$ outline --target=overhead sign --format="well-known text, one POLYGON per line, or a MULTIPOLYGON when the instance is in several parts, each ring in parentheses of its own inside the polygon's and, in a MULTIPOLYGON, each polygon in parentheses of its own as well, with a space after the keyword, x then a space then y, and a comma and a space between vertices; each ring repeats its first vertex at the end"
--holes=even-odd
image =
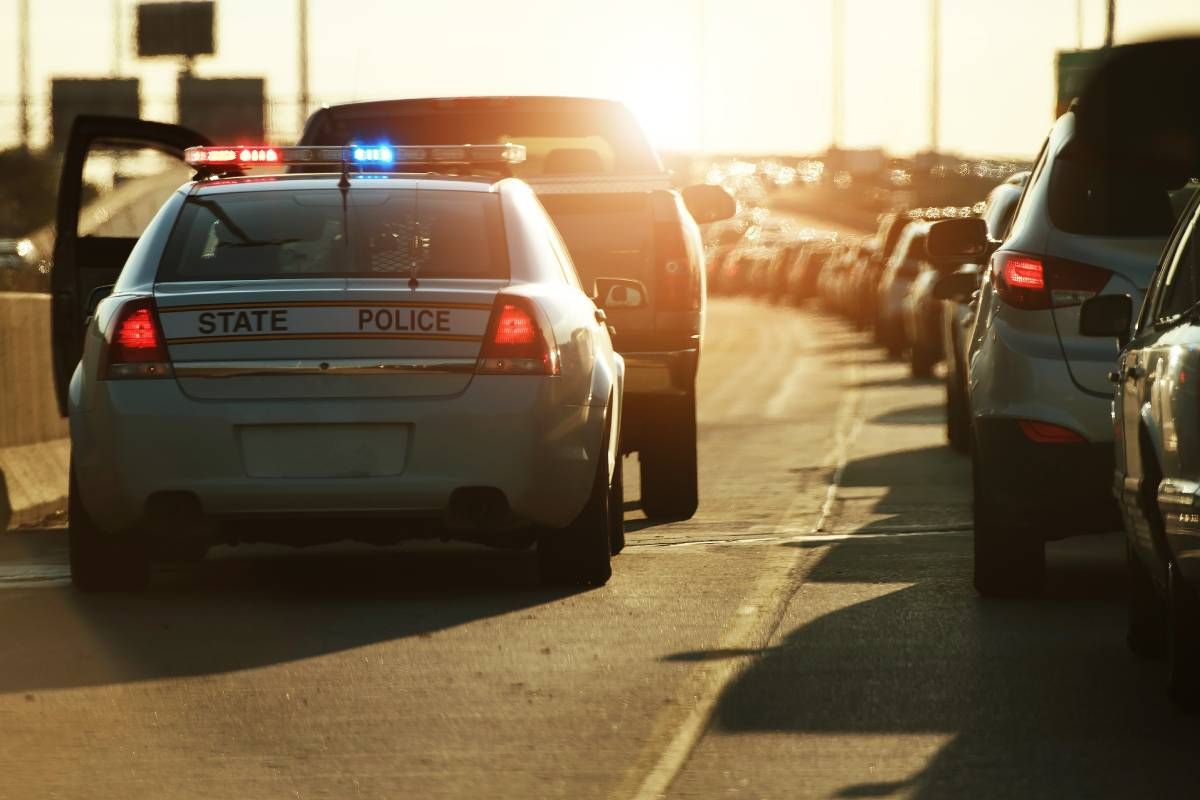
POLYGON ((175 56, 192 57, 215 53, 214 32, 214 3, 206 0, 191 2, 142 3, 137 6, 136 44, 139 57, 175 56))
POLYGON ((72 124, 76 117, 86 114, 93 114, 137 118, 140 112, 139 91, 139 80, 133 78, 121 79, 54 78, 51 82, 51 134, 55 147, 61 147, 65 145, 72 124))
POLYGON ((213 141, 228 142, 235 145, 262 142, 265 138, 265 81, 260 78, 231 78, 203 79, 182 75, 178 82, 178 116, 179 124, 202 133, 213 141))
POLYGON ((1055 120, 1069 109, 1071 102, 1080 95, 1091 73, 1110 51, 1106 49, 1093 49, 1094 50, 1059 51, 1056 55, 1056 103, 1055 120))

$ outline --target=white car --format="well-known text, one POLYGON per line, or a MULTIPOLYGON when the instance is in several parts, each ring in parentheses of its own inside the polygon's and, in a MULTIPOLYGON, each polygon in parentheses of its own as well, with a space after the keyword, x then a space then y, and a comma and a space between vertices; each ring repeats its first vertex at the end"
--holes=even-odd
MULTIPOLYGON (((602 585, 610 575, 610 554, 623 547, 622 486, 619 451, 624 363, 612 347, 603 309, 581 285, 565 247, 532 190, 519 180, 478 175, 524 155, 520 147, 376 148, 190 148, 185 159, 202 174, 173 193, 136 243, 111 291, 91 312, 67 395, 73 453, 70 496, 70 556, 74 583, 87 590, 145 586, 150 560, 162 551, 202 549, 213 542, 268 541, 303 544, 349 538, 384 542, 427 537, 455 538, 507 546, 537 543, 542 578, 551 583, 602 585), (242 167, 327 162, 336 157, 347 163, 329 173, 239 177, 242 167), (393 172, 398 162, 414 173, 440 169, 477 174, 459 176, 393 172)), ((646 291, 637 281, 600 279, 596 283, 613 306, 639 305, 646 291)))

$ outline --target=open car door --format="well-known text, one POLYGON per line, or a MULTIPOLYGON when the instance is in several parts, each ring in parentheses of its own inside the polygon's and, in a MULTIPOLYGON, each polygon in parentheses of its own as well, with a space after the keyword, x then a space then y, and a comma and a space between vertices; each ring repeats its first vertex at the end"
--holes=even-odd
POLYGON ((182 160, 184 148, 211 143, 203 135, 179 126, 136 119, 98 116, 79 116, 73 124, 65 151, 59 189, 51 278, 52 303, 51 307, 55 381, 60 413, 65 416, 69 382, 81 356, 88 300, 97 288, 114 283, 136 241, 167 197, 192 175, 182 160))

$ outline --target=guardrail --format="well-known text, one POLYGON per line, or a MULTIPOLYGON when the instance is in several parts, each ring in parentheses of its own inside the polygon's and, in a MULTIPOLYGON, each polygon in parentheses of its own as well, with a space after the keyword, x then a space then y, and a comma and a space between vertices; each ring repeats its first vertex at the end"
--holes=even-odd
POLYGON ((0 291, 0 530, 35 523, 65 509, 70 451, 67 424, 59 415, 54 393, 51 353, 49 295, 0 291))

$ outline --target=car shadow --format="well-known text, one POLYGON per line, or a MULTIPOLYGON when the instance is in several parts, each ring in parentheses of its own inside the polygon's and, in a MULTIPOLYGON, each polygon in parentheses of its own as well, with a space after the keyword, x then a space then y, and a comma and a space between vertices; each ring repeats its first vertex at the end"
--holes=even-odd
POLYGON ((839 494, 845 516, 862 520, 852 507, 857 502, 872 519, 855 523, 855 529, 864 531, 912 529, 917 530, 943 530, 960 528, 971 523, 971 494, 969 484, 969 459, 946 446, 932 446, 891 452, 857 458, 848 462, 841 476, 839 494), (869 500, 855 500, 865 490, 870 494, 869 500))
POLYGON ((194 564, 160 567, 150 590, 141 594, 86 595, 67 587, 6 590, 6 602, 0 605, 0 629, 6 632, 0 647, 0 693, 69 688, 231 672, 333 653, 380 642, 430 634, 467 623, 551 603, 572 593, 539 587, 532 553, 465 548, 348 548, 246 555, 233 550, 194 564))
POLYGON ((897 409, 878 415, 868 421, 873 424, 894 425, 936 425, 943 424, 945 420, 945 407, 941 404, 927 404, 919 406, 897 409))
MULTIPOLYGON (((917 773, 884 780, 850 782, 835 793, 835 797, 998 798, 1063 798, 1192 797, 1200 783, 1200 724, 1175 712, 1166 700, 1162 667, 1136 659, 1123 647, 1123 564, 1118 536, 1095 537, 1052 545, 1045 595, 1037 599, 989 602, 975 597, 970 585, 970 539, 932 535, 890 539, 871 537, 832 545, 814 568, 783 623, 794 627, 774 646, 753 654, 751 664, 721 695, 710 727, 715 734, 793 734, 798 737, 862 735, 863 742, 934 733, 946 741, 917 773), (868 598, 825 614, 815 610, 849 595, 868 598)), ((746 655, 745 651, 676 654, 671 660, 698 661, 746 655)), ((754 789, 755 775, 731 775, 754 789)))

